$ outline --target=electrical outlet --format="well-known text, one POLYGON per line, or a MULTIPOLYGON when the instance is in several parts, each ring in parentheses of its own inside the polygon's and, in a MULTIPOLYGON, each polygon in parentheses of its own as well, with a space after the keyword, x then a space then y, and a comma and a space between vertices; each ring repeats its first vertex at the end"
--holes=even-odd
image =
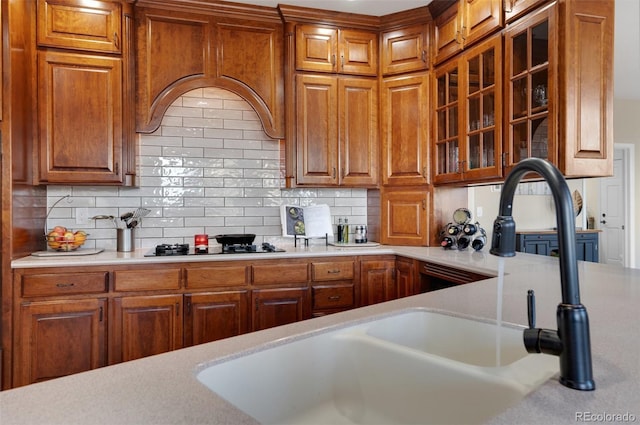
POLYGON ((84 207, 80 208, 76 208, 76 224, 83 225, 87 225, 89 222, 89 217, 88 208, 84 207))
POLYGON ((483 207, 477 207, 476 210, 476 217, 478 218, 482 217, 483 213, 483 207))

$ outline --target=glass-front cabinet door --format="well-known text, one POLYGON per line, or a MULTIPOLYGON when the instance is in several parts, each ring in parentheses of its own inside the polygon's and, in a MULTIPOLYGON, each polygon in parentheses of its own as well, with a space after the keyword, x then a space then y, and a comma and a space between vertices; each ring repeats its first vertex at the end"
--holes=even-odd
POLYGON ((550 22, 553 22, 553 8, 545 8, 529 18, 523 20, 509 29, 505 34, 506 77, 507 131, 505 143, 505 157, 506 173, 514 165, 523 159, 533 157, 547 159, 557 164, 557 152, 554 127, 554 94, 556 90, 554 86, 553 64, 555 55, 554 47, 550 43, 550 22))
POLYGON ((459 119, 460 112, 459 101, 459 86, 460 82, 458 61, 454 60, 436 69, 436 121, 434 142, 435 146, 433 150, 435 161, 433 168, 434 172, 434 183, 439 183, 451 181, 458 181, 462 178, 460 166, 460 142, 459 119))
POLYGON ((466 79, 465 96, 464 145, 462 163, 462 169, 465 181, 472 180, 481 180, 501 176, 501 169, 500 158, 502 150, 502 133, 500 124, 502 123, 502 91, 501 86, 502 76, 502 41, 501 36, 496 36, 484 43, 466 52, 463 58, 462 69, 466 79))
POLYGON ((502 76, 502 36, 497 35, 473 48, 467 50, 455 60, 447 63, 436 70, 436 108, 437 124, 434 137, 435 145, 434 183, 438 183, 479 181, 501 176, 502 130, 500 124, 502 120, 502 76))

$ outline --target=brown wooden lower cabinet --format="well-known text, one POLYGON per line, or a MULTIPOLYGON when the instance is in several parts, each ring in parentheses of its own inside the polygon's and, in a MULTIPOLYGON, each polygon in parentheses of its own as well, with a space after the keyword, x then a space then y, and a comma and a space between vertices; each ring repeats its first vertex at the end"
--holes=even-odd
POLYGON ((249 295, 247 289, 237 291, 211 292, 185 295, 184 332, 184 345, 188 346, 200 344, 238 335, 248 332, 249 295))
POLYGON ((398 289, 396 280, 394 279, 395 269, 395 259, 392 258, 387 260, 363 260, 360 262, 361 294, 361 300, 360 304, 364 306, 392 300, 398 298, 398 289))
MULTIPOLYGON (((3 389, 24 385, 199 344, 390 300, 419 293, 425 278, 424 262, 392 255, 293 259, 286 262, 272 260, 248 262, 158 265, 155 269, 120 266, 109 270, 102 267, 21 269, 14 271, 14 333, 9 364, 10 380, 3 382, 3 389)), ((447 276, 461 276, 447 270, 447 276)))
POLYGON ((151 295, 113 298, 113 309, 112 336, 110 340, 110 364, 122 362, 162 353, 181 348, 183 344, 183 328, 182 324, 183 304, 183 295, 151 295))
POLYGON ((308 287, 294 288, 256 289, 252 291, 252 330, 256 331, 291 323, 307 319, 311 317, 310 310, 309 291, 308 287))
POLYGON ((317 317, 354 308, 355 306, 355 295, 356 285, 351 281, 337 282, 329 284, 317 284, 312 285, 312 313, 313 317, 317 317))
POLYGON ((406 258, 398 257, 395 262, 396 276, 395 274, 398 290, 398 298, 414 295, 420 292, 419 282, 416 279, 416 265, 415 267, 416 260, 406 258))
POLYGON ((105 298, 91 299, 27 302, 20 305, 18 334, 15 343, 16 348, 14 366, 14 386, 21 386, 71 374, 86 371, 106 365, 106 345, 107 302, 105 298))

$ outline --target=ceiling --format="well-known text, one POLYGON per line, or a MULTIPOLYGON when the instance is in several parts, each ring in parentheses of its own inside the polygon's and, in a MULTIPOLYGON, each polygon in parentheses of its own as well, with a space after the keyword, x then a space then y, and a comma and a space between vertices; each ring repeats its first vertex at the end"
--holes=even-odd
MULTIPOLYGON (((615 0, 614 68, 614 90, 616 98, 640 100, 640 2, 636 0, 615 0)), ((357 13, 380 16, 400 11, 425 6, 432 0, 281 0, 231 0, 235 2, 265 6, 274 7, 281 3, 291 5, 353 13, 357 13)))

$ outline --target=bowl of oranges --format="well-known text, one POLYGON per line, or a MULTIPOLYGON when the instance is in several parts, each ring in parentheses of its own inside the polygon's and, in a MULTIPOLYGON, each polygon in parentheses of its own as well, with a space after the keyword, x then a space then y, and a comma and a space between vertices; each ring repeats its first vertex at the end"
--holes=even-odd
POLYGON ((76 250, 84 244, 87 238, 87 233, 83 230, 78 230, 74 231, 62 226, 56 226, 46 234, 46 240, 49 247, 53 250, 67 252, 76 250))

